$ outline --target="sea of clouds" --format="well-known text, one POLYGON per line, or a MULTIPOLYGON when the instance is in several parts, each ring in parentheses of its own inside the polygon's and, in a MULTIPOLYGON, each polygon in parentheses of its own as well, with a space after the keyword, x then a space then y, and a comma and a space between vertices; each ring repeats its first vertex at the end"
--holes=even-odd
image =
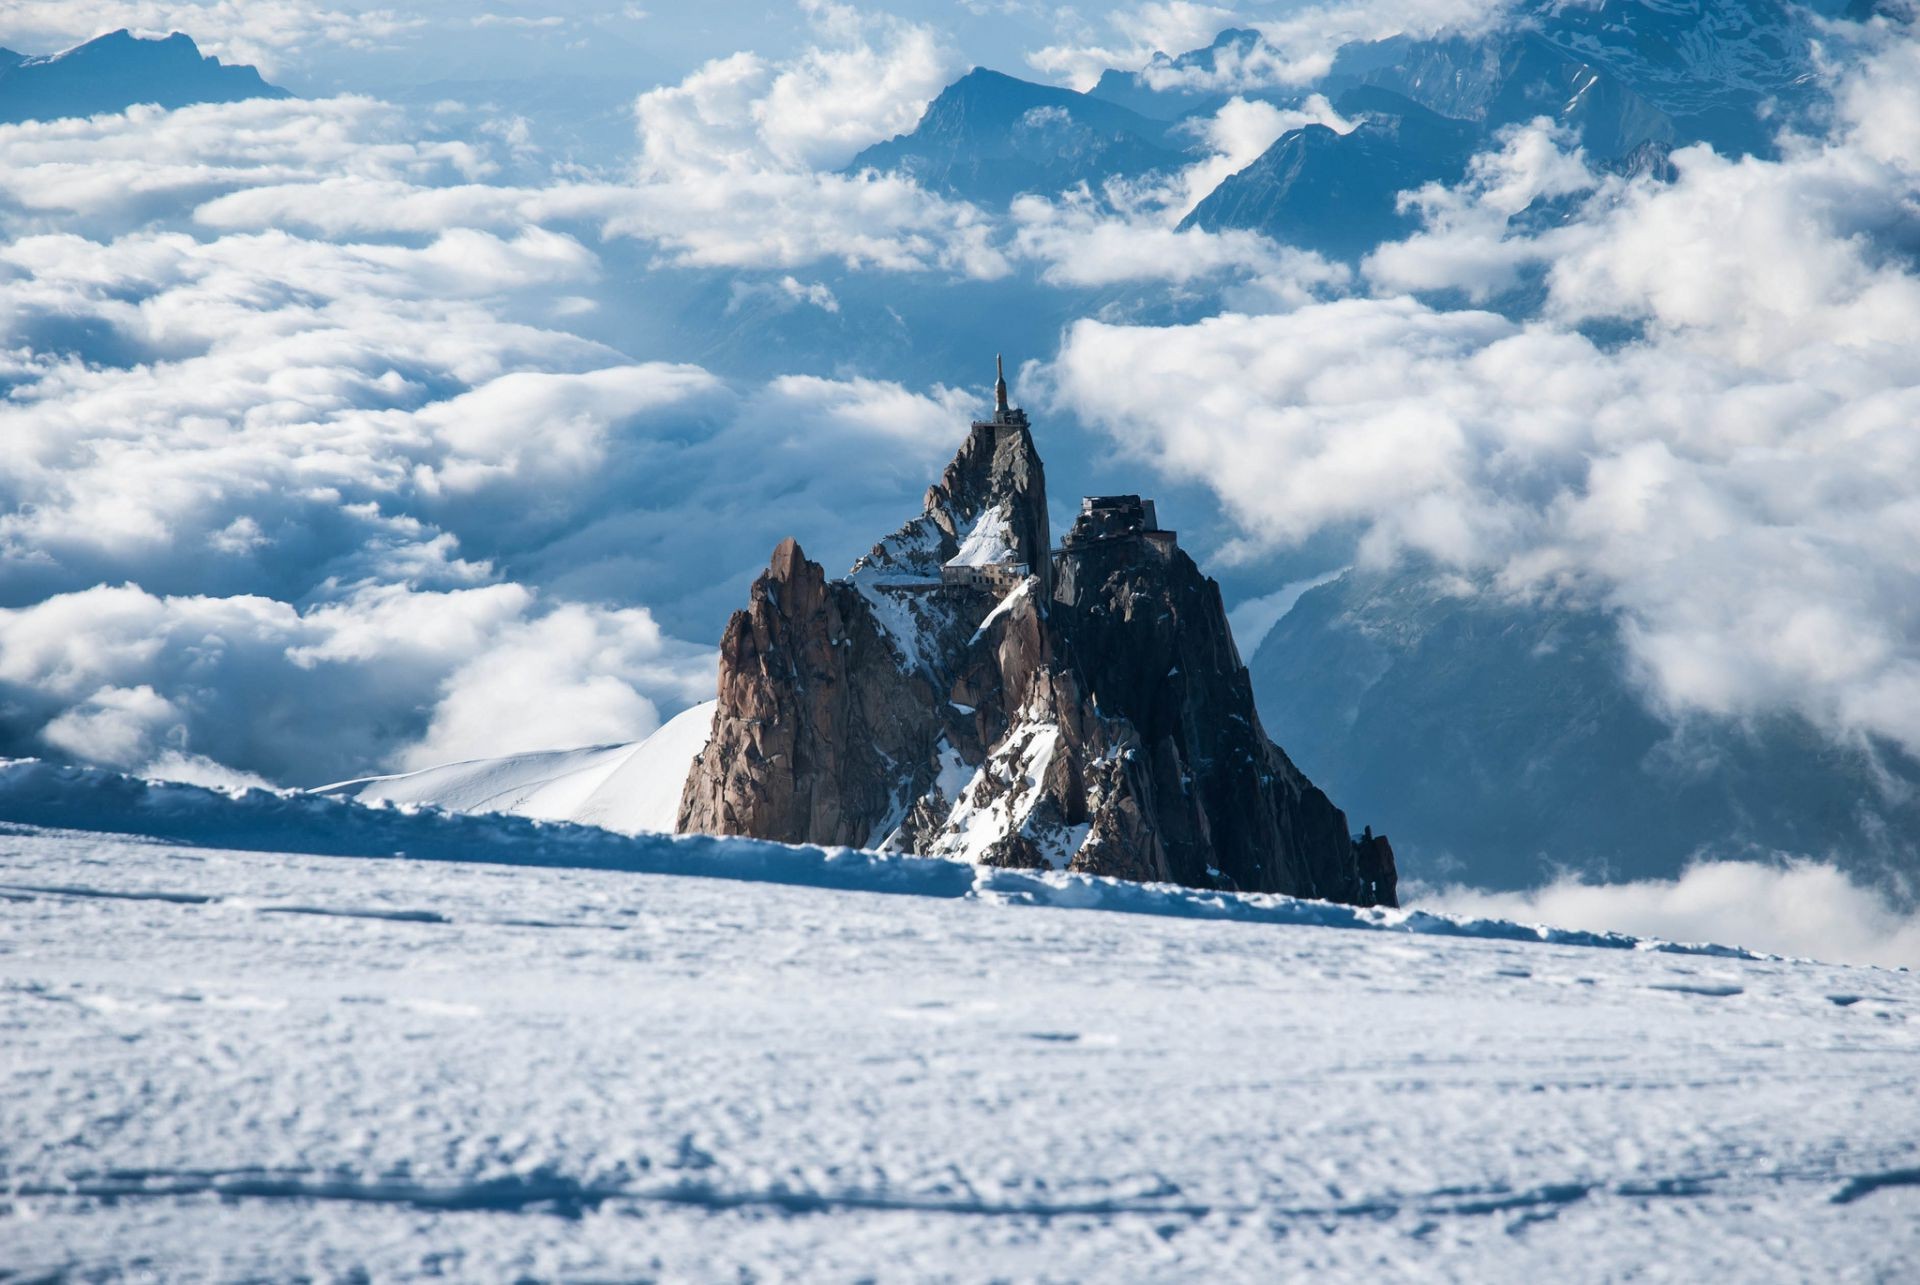
MULTIPOLYGON (((1460 184, 1413 193, 1425 230, 1350 269, 1245 233, 1174 230, 1201 194, 1303 120, 1342 123, 1323 99, 1296 113, 1238 99, 1195 127, 1194 165, 1158 183, 982 209, 891 175, 842 172, 858 149, 907 128, 969 58, 925 15, 805 3, 793 48, 726 52, 632 96, 633 147, 617 166, 587 169, 546 154, 527 120, 344 93, 0 128, 0 753, 63 756, 156 775, 300 785, 453 759, 638 738, 711 689, 713 625, 783 533, 844 558, 907 515, 974 405, 974 394, 846 368, 749 381, 625 348, 608 316, 645 306, 654 269, 734 275, 733 294, 834 314, 833 276, 1043 289, 1147 286, 1215 299, 1209 318, 1176 327, 1089 316, 1028 372, 1035 397, 1163 474, 1209 487, 1237 535, 1217 556, 1251 561, 1336 534, 1365 566, 1417 555, 1519 599, 1567 598, 1617 613, 1624 651, 1655 709, 1739 717, 1791 710, 1841 742, 1920 748, 1920 309, 1920 48, 1891 29, 1857 34, 1831 67, 1832 108, 1770 160, 1680 151, 1672 183, 1603 173, 1546 122, 1510 130, 1460 184)), ((278 67, 472 24, 464 7, 66 1, 10 7, 0 43, 36 53, 113 26, 190 30, 212 50, 278 67)), ((1064 19, 1006 60, 1067 80, 1201 43, 1249 15, 1177 2, 1064 19)), ((1311 5, 1264 23, 1271 59, 1226 70, 1250 84, 1300 83, 1346 38, 1500 19, 1504 4, 1311 5)), ((1605 927, 1674 934, 1631 917, 1623 898, 1685 902, 1704 875, 1661 887, 1547 889, 1540 913, 1616 915, 1605 927)), ((1792 900, 1841 893, 1784 864, 1770 870, 1792 900)), ((1910 958, 1913 937, 1895 924, 1877 958, 1910 958)), ((492 15, 545 22, 555 4, 492 15)))

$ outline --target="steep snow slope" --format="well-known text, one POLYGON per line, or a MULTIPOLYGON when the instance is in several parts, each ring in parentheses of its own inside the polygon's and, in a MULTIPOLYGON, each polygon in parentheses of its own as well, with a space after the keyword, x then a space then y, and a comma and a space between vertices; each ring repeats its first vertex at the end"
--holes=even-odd
POLYGON ((29 1277, 412 1278, 809 1278, 1368 1279, 1913 1279, 1920 1266, 1920 1115, 1908 1090, 1920 1042, 1920 981, 1909 974, 1766 959, 1322 928, 1313 921, 1410 928, 1420 916, 731 840, 628 838, 504 817, 409 815, 309 797, 243 799, 17 764, 0 770, 0 816, 51 815, 60 796, 119 824, 142 816, 210 833, 224 810, 343 823, 351 816, 440 857, 500 830, 499 860, 586 858, 673 861, 729 877, 232 852, 10 824, 0 831, 0 1018, 9 1034, 0 1051, 0 1261, 29 1277), (1193 913, 1290 912, 1292 924, 1179 917, 1193 913), (1073 903, 1160 908, 1159 916, 1089 913, 1073 903))
POLYGON ((571 821, 628 833, 672 831, 689 764, 708 739, 715 703, 707 702, 682 712, 645 740, 631 744, 529 754, 451 764, 406 774, 359 779, 318 788, 315 793, 374 803, 435 806, 452 811, 510 814, 538 819, 571 821))

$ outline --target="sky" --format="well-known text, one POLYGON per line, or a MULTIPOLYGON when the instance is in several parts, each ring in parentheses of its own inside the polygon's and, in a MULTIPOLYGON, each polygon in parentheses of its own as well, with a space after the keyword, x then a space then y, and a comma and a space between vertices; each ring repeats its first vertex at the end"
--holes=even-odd
POLYGON ((6 21, 10 46, 29 53, 51 52, 116 27, 143 32, 189 31, 209 54, 258 66, 275 81, 306 95, 337 91, 404 92, 408 83, 500 79, 560 73, 646 84, 671 82, 702 62, 738 53, 747 42, 762 57, 790 60, 818 47, 822 31, 848 24, 848 14, 877 11, 934 32, 960 71, 977 63, 1085 89, 1106 67, 1132 68, 1161 52, 1174 54, 1207 44, 1221 29, 1258 23, 1288 38, 1290 55, 1303 62, 1327 56, 1343 40, 1481 22, 1504 7, 1500 0, 1386 0, 1374 3, 1271 0, 1218 4, 1173 0, 1142 4, 1049 5, 1017 0, 904 0, 859 7, 819 0, 785 4, 714 0, 695 6, 567 0, 498 0, 483 4, 422 0, 15 0, 6 21))
POLYGON ((1015 392, 1047 427, 1057 509, 1080 483, 1154 492, 1248 622, 1292 585, 1345 565, 1430 559, 1477 592, 1590 604, 1618 616, 1624 659, 1652 709, 1735 718, 1794 712, 1840 744, 1920 748, 1920 381, 1920 48, 1882 29, 1834 46, 1821 114, 1763 159, 1683 149, 1665 185, 1601 170, 1544 120, 1495 139, 1461 183, 1414 192, 1421 230, 1346 266, 1246 233, 1175 230, 1199 196, 1303 121, 1341 122, 1323 98, 1284 108, 1240 97, 1195 124, 1193 164, 1155 187, 980 207, 897 176, 843 172, 860 148, 911 128, 938 90, 976 62, 1069 86, 1256 24, 1275 54, 1237 72, 1245 86, 1307 86, 1345 39, 1502 23, 1508 6, 1481 0, 1078 7, 976 2, 649 5, 23 0, 0 13, 0 46, 45 53, 115 27, 189 31, 207 52, 250 63, 302 97, 0 128, 0 748, 195 780, 298 785, 523 750, 636 739, 711 690, 718 629, 782 534, 840 565, 916 510, 990 379, 928 337, 942 320, 1031 299, 1015 392), (762 335, 844 335, 844 342, 767 352, 762 335), (1537 200, 1569 211, 1556 223, 1512 219, 1537 200))

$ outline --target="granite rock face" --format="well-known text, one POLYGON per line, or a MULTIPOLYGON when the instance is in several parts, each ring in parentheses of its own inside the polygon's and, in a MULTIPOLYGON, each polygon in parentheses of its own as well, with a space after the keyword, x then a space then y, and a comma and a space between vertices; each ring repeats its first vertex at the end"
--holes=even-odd
POLYGON ((1383 838, 1353 836, 1343 815, 1264 734, 1218 590, 1136 496, 1092 500, 1059 551, 1050 550, 1044 472, 1023 414, 1002 408, 993 421, 978 422, 915 518, 875 547, 844 579, 831 581, 788 539, 724 631, 715 731, 685 782, 680 830, 862 846, 988 863, 1322 898, 1358 904, 1396 904, 1392 852, 1383 838), (1027 568, 1004 593, 952 572, 986 547, 1001 566, 1027 568))
POLYGON ((934 690, 922 672, 900 666, 865 598, 843 581, 830 581, 790 538, 775 550, 768 568, 752 585, 749 608, 732 616, 721 641, 719 702, 714 731, 684 789, 678 829, 684 832, 749 835, 790 842, 861 845, 871 842, 874 826, 889 812, 895 766, 918 754, 937 722, 934 690))

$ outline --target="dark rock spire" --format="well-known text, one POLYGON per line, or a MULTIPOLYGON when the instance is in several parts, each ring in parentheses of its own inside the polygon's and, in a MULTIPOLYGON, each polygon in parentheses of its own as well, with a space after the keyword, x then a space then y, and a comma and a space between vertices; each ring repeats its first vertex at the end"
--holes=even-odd
POLYGON ((1397 869, 1384 836, 1351 833, 1345 816, 1263 732, 1216 582, 1207 578, 1138 496, 1093 497, 1060 550, 1051 550, 1043 470, 1025 414, 1007 403, 1003 361, 996 359, 996 416, 975 423, 916 518, 882 541, 842 580, 832 580, 787 540, 724 631, 715 724, 683 787, 677 830, 802 842, 858 845, 997 865, 1067 869, 1094 875, 1313 897, 1364 905, 1396 904, 1397 869), (1028 576, 1011 590, 946 577, 945 568, 985 524, 1028 576))

